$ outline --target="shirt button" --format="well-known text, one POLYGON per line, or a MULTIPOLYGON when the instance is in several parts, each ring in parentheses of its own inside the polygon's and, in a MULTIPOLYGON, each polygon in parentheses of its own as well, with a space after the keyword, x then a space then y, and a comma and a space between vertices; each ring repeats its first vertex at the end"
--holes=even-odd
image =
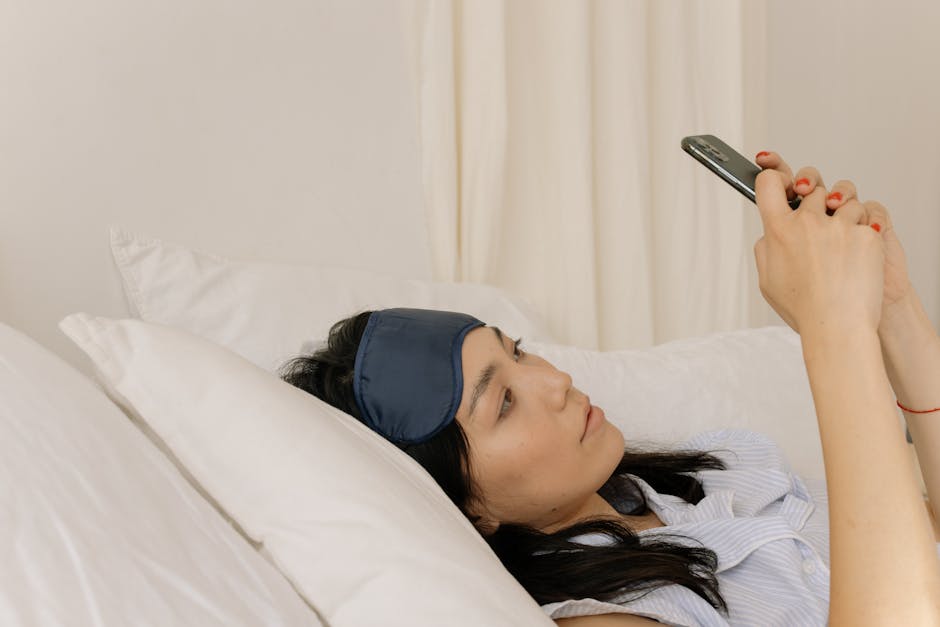
POLYGON ((816 565, 814 560, 808 558, 803 561, 803 569, 805 573, 810 574, 814 573, 816 569, 816 565))

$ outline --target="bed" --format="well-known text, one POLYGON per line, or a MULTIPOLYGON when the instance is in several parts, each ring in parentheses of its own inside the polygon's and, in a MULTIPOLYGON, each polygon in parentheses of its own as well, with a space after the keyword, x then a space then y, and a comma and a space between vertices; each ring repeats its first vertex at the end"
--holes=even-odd
POLYGON ((436 625, 549 625, 554 624, 505 570, 480 536, 415 462, 350 417, 278 379, 277 367, 290 357, 318 347, 333 322, 358 311, 391 306, 414 306, 468 312, 523 340, 523 345, 566 371, 624 433, 627 442, 676 445, 703 430, 738 427, 766 433, 779 443, 781 458, 814 487, 825 489, 821 450, 798 336, 785 326, 748 329, 680 340, 645 349, 600 352, 557 343, 527 301, 490 285, 441 283, 337 266, 240 260, 111 225, 103 238, 115 271, 109 276, 128 303, 126 316, 107 316, 95 311, 74 311, 60 318, 56 330, 82 354, 86 368, 79 368, 8 323, 0 325, 0 441, 5 503, 0 507, 5 556, 0 574, 0 623, 7 625, 436 625))
MULTIPOLYGON (((424 207, 440 198, 424 198, 413 21, 393 2, 354 3, 334 1, 280 3, 276 10, 235 3, 92 3, 59 11, 46 3, 9 4, 4 41, 11 54, 0 55, 5 87, 0 128, 6 150, 0 152, 0 556, 0 626, 117 625, 537 626, 553 624, 419 466, 354 420, 279 380, 274 372, 285 359, 319 346, 332 323, 365 308, 412 306, 467 312, 502 329, 570 375, 632 443, 675 445, 704 430, 737 427, 762 432, 779 444, 781 457, 812 487, 825 488, 819 435, 797 335, 781 325, 688 338, 644 349, 600 352, 561 343, 523 297, 488 285, 432 281, 433 249, 424 207)), ((453 233, 434 233, 439 262, 459 246, 453 233)))

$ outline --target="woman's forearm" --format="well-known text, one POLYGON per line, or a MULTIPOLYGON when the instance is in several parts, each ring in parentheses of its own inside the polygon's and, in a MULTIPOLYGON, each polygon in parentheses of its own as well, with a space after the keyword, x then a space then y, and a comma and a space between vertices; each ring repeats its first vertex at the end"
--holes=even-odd
MULTIPOLYGON (((913 409, 924 410, 940 407, 940 340, 916 293, 912 292, 909 299, 895 306, 890 317, 883 320, 879 332, 886 372, 895 394, 902 405, 913 409)), ((918 414, 905 411, 904 416, 914 444, 928 498, 936 515, 940 502, 940 412, 918 414)))
POLYGON ((906 448, 907 444, 896 413, 892 391, 885 370, 878 334, 874 330, 847 328, 839 330, 819 329, 801 329, 801 343, 819 425, 829 498, 831 579, 830 586, 830 625, 940 624, 940 572, 932 530, 906 448))

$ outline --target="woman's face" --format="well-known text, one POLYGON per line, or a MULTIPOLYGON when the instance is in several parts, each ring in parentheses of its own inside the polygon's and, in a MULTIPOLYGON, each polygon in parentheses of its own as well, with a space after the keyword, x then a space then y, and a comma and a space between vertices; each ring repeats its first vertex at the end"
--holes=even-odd
POLYGON ((477 327, 466 335, 462 349, 463 393, 456 417, 469 439, 471 472, 482 497, 482 506, 472 507, 471 512, 483 516, 485 527, 508 522, 528 525, 542 530, 578 520, 589 508, 589 502, 613 472, 623 455, 624 441, 621 433, 596 407, 594 423, 586 433, 589 397, 572 386, 572 378, 540 357, 524 352, 516 357, 512 339, 502 335, 496 327, 477 327))

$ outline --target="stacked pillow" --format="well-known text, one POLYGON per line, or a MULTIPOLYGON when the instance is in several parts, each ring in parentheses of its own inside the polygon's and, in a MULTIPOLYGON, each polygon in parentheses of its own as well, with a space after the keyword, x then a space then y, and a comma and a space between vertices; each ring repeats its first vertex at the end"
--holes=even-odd
POLYGON ((415 307, 467 312, 515 337, 522 336, 526 346, 572 376, 577 387, 588 394, 623 431, 627 440, 676 445, 704 430, 731 427, 751 429, 771 436, 785 451, 794 471, 805 477, 824 478, 824 466, 813 401, 803 361, 799 336, 786 326, 770 326, 678 340, 649 348, 602 352, 557 344, 527 301, 496 287, 474 284, 454 284, 407 280, 356 270, 236 261, 111 227, 111 247, 130 304, 141 319, 183 329, 220 344, 272 373, 291 356, 311 352, 323 342, 332 324, 360 310, 393 307, 415 307))
POLYGON ((240 262, 156 239, 132 234, 118 227, 111 227, 111 248, 131 311, 142 319, 184 329, 233 350, 266 370, 273 371, 288 358, 298 353, 305 341, 316 343, 326 338, 333 323, 364 310, 398 307, 415 307, 465 312, 500 328, 511 335, 546 341, 554 340, 528 302, 499 288, 482 284, 429 282, 340 267, 316 267, 282 264, 240 262))
POLYGON ((311 352, 323 342, 332 324, 361 310, 391 307, 415 307, 465 312, 524 340, 522 344, 573 376, 575 386, 589 395, 623 431, 627 440, 676 445, 704 430, 731 427, 751 429, 771 436, 784 450, 795 472, 807 478, 824 478, 821 443, 798 335, 787 326, 770 326, 678 340, 649 348, 603 352, 558 344, 526 300, 488 285, 439 283, 403 279, 350 269, 241 262, 144 236, 134 235, 117 226, 111 228, 111 247, 129 303, 141 319, 183 329, 220 344, 272 373, 291 356, 311 352))
POLYGON ((631 443, 677 445, 703 430, 738 427, 766 433, 781 444, 795 472, 806 477, 825 477, 818 432, 798 336, 786 327, 764 327, 677 341, 647 349, 602 352, 555 344, 526 303, 492 287, 407 281, 355 271, 238 262, 112 229, 112 247, 127 295, 142 320, 113 320, 75 313, 60 322, 61 329, 89 354, 107 390, 246 535, 261 548, 330 624, 493 625, 552 624, 504 568, 483 540, 419 465, 353 418, 278 379, 272 372, 290 357, 321 342, 333 323, 360 310, 404 306, 466 312, 525 340, 524 347, 571 374, 575 385, 602 407, 631 443))

